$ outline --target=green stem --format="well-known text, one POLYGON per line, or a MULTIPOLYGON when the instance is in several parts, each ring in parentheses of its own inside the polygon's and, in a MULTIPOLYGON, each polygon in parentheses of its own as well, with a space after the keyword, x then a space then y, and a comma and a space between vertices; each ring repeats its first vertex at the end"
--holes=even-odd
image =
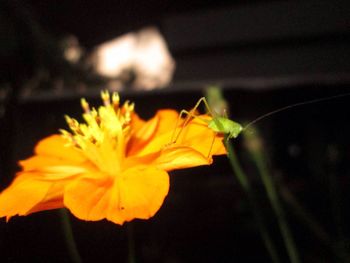
POLYGON ((234 151, 232 144, 225 138, 224 142, 228 153, 228 158, 230 162, 231 166, 238 181, 245 192, 252 208, 252 210, 265 246, 271 258, 272 262, 277 263, 281 262, 278 255, 276 248, 269 234, 263 219, 262 212, 258 205, 253 191, 251 187, 250 183, 242 169, 234 151))
POLYGON ((319 240, 321 240, 323 244, 330 246, 331 245, 331 241, 329 236, 324 229, 316 220, 310 213, 310 212, 305 209, 293 195, 289 190, 289 189, 282 184, 283 183, 278 183, 279 188, 279 192, 281 196, 285 203, 287 203, 292 209, 291 210, 295 215, 298 218, 307 226, 309 227, 309 228, 319 240))
POLYGON ((350 262, 349 255, 350 254, 348 250, 349 245, 349 241, 346 237, 344 233, 344 223, 342 215, 342 207, 341 192, 336 175, 333 171, 329 171, 329 191, 331 202, 331 206, 333 218, 336 228, 336 235, 337 233, 336 243, 334 246, 334 251, 338 252, 337 257, 343 259, 346 263, 350 262))
POLYGON ((332 240, 324 229, 319 223, 310 213, 310 212, 305 209, 293 195, 288 188, 283 185, 282 183, 278 182, 281 196, 286 203, 291 207, 292 207, 291 211, 295 214, 295 216, 303 222, 314 234, 324 245, 328 246, 336 258, 340 261, 349 263, 350 261, 348 253, 344 253, 342 249, 332 243, 332 240))
MULTIPOLYGON (((246 175, 241 167, 234 151, 234 149, 228 139, 227 135, 226 133, 224 141, 228 154, 228 158, 235 175, 239 183, 245 192, 250 203, 255 220, 256 221, 264 244, 270 256, 273 263, 277 263, 281 262, 278 255, 276 248, 269 234, 266 226, 263 219, 263 215, 261 210, 257 202, 253 191, 249 181, 246 175)), ((206 89, 206 97, 208 98, 208 102, 213 112, 228 113, 228 105, 223 96, 220 88, 213 86, 206 89)))
POLYGON ((71 262, 76 263, 81 263, 82 261, 77 248, 74 238, 68 212, 65 208, 63 208, 59 210, 59 211, 61 223, 65 239, 67 248, 70 256, 71 262))
POLYGON ((298 252, 292 235, 283 209, 275 186, 273 180, 269 174, 263 155, 260 150, 257 149, 251 149, 252 155, 260 174, 269 199, 272 207, 277 218, 278 223, 287 251, 289 258, 292 263, 299 263, 300 261, 298 252))
POLYGON ((128 262, 131 263, 136 263, 135 250, 135 246, 134 231, 134 227, 132 222, 128 222, 126 227, 128 243, 128 262))

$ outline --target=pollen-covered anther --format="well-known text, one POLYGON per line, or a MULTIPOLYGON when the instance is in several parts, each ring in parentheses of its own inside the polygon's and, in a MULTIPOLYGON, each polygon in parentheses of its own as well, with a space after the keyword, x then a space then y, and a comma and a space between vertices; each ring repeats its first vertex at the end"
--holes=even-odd
POLYGON ((89 114, 90 112, 90 108, 88 102, 87 103, 86 99, 82 98, 81 101, 81 105, 85 113, 89 114))
POLYGON ((112 96, 112 102, 114 110, 117 111, 119 106, 120 100, 119 94, 116 92, 114 92, 112 96))
POLYGON ((129 106, 129 112, 133 112, 135 107, 135 104, 133 103, 132 102, 129 106))
POLYGON ((100 93, 104 104, 97 109, 89 106, 88 102, 84 99, 81 100, 81 104, 84 111, 83 117, 86 123, 80 123, 75 119, 68 116, 64 116, 71 132, 62 132, 62 136, 67 139, 70 145, 73 145, 81 149, 90 151, 92 146, 100 147, 105 139, 106 138, 116 138, 121 135, 125 136, 129 136, 132 113, 134 110, 134 104, 127 101, 119 108, 119 97, 118 93, 109 94, 108 91, 104 91, 100 93))
POLYGON ((70 116, 65 115, 65 118, 68 125, 71 130, 76 133, 80 133, 81 132, 80 130, 79 123, 78 121, 74 119, 69 117, 70 116))
POLYGON ((101 93, 101 97, 103 101, 104 105, 105 107, 106 105, 106 107, 110 105, 110 96, 108 91, 102 91, 101 93))
POLYGON ((60 131, 62 137, 66 139, 69 142, 65 145, 67 146, 71 146, 72 145, 76 146, 76 143, 72 134, 67 131, 63 129, 58 130, 60 131))
POLYGON ((135 103, 129 103, 131 102, 127 101, 123 104, 123 106, 121 110, 122 116, 123 114, 126 119, 130 119, 131 114, 134 110, 135 105, 133 104, 135 103))
POLYGON ((122 110, 121 108, 121 113, 122 117, 121 117, 123 125, 124 126, 130 124, 131 120, 131 113, 133 112, 134 108, 134 104, 129 104, 129 101, 126 101, 123 105, 122 110))

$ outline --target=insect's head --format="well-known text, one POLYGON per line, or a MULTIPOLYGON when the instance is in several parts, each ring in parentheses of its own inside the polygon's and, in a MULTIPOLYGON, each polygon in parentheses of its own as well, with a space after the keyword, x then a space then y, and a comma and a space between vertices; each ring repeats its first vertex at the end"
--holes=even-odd
POLYGON ((228 136, 229 139, 238 137, 238 136, 241 132, 243 129, 243 128, 239 123, 232 121, 230 129, 228 136))

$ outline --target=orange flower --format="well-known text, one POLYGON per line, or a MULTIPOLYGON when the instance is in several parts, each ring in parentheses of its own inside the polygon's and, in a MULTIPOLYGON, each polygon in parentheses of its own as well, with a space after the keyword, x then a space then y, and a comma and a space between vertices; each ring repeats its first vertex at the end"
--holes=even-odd
POLYGON ((182 128, 183 120, 178 121, 178 113, 173 110, 160 110, 150 121, 144 121, 139 118, 134 111, 134 105, 127 102, 120 106, 118 94, 114 93, 111 99, 108 92, 101 92, 104 106, 100 106, 97 110, 91 109, 86 101, 82 99, 82 106, 85 112, 83 116, 85 123, 79 123, 74 119, 66 117, 71 132, 63 131, 61 135, 52 135, 40 141, 36 147, 34 156, 20 162, 22 169, 17 175, 11 185, 0 194, 0 217, 10 218, 15 215, 26 215, 39 211, 66 207, 77 217, 84 220, 97 220, 106 219, 118 224, 137 218, 142 219, 147 219, 153 216, 160 208, 169 190, 169 182, 168 171, 202 165, 212 164, 212 155, 226 154, 221 137, 216 136, 213 143, 213 133, 206 124, 196 119, 191 120, 186 126, 182 128), (170 143, 175 127, 175 123, 179 123, 177 132, 182 129, 181 134, 175 143, 170 143))

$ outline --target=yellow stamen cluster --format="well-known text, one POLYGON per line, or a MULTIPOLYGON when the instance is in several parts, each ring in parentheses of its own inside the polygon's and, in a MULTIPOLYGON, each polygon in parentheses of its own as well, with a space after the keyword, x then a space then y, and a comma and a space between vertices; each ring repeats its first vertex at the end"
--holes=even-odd
POLYGON ((101 145, 105 139, 117 139, 121 136, 126 136, 129 132, 130 128, 129 125, 131 121, 131 116, 134 109, 134 104, 127 101, 119 108, 120 99, 118 93, 113 93, 111 98, 108 91, 102 91, 101 96, 104 105, 99 107, 97 110, 94 108, 90 108, 88 102, 84 99, 81 100, 81 105, 84 111, 83 117, 86 123, 80 123, 76 120, 68 116, 65 116, 68 125, 71 131, 61 130, 63 137, 67 138, 69 142, 69 145, 73 145, 83 150, 85 150, 87 146, 93 144, 97 146, 101 145))

